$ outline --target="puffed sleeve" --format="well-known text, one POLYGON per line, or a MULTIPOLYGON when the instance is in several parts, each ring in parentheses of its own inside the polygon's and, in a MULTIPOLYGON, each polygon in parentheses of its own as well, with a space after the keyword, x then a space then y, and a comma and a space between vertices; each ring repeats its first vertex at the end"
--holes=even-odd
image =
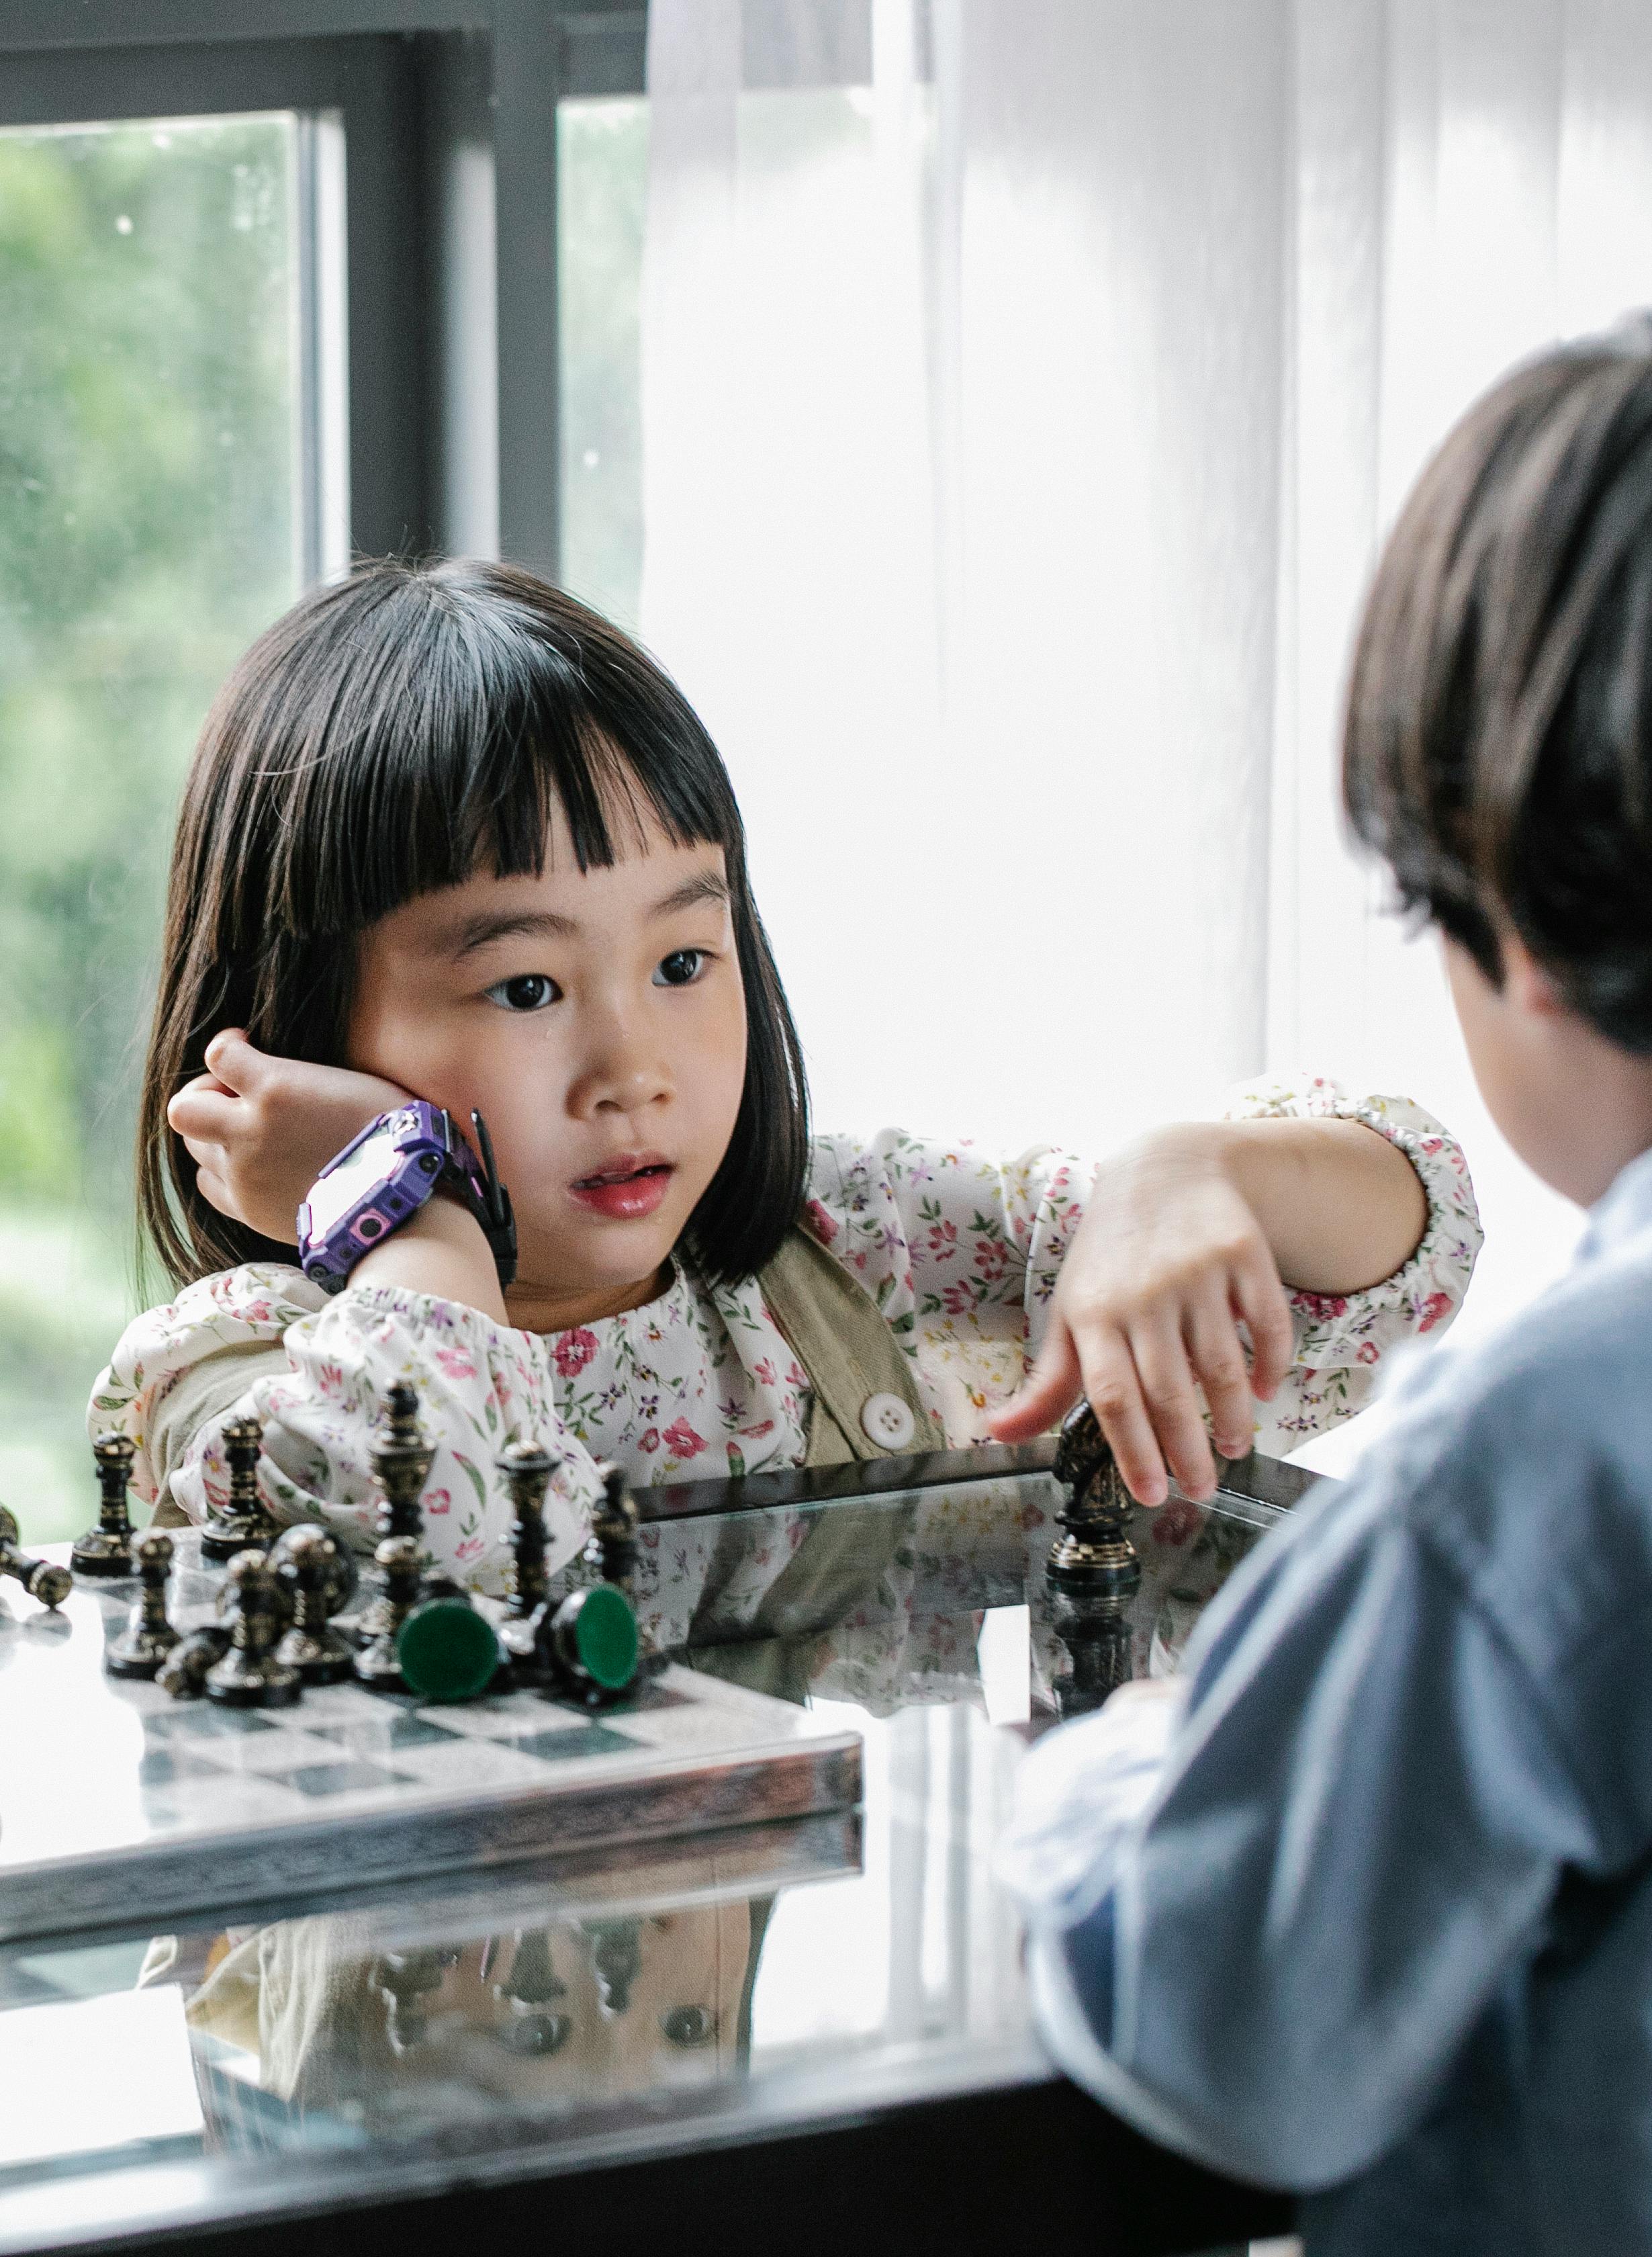
POLYGON ((1422 1185, 1429 1208, 1423 1235, 1406 1263, 1378 1284, 1345 1295, 1291 1294, 1295 1347, 1292 1367, 1272 1403, 1258 1405, 1257 1442, 1263 1450, 1282 1454, 1357 1413, 1372 1400, 1385 1359, 1399 1346, 1444 1330, 1462 1304, 1484 1236, 1463 1150, 1433 1116, 1406 1098, 1376 1095, 1352 1097, 1334 1081, 1318 1076, 1246 1084, 1233 1093, 1225 1113, 1229 1120, 1335 1118, 1360 1121, 1405 1153, 1422 1185))
POLYGON ((1063 1260, 1078 1228, 1094 1167, 1052 1146, 1036 1146, 1012 1161, 999 1161, 964 1141, 948 1144, 887 1128, 868 1140, 831 1135, 815 1142, 808 1214, 815 1234, 865 1287, 911 1355, 954 1447, 983 1438, 986 1412, 1014 1392, 1040 1343, 1063 1260))
POLYGON ((197 1522, 228 1494, 221 1430, 229 1415, 251 1411, 265 1424, 260 1480, 267 1502, 283 1520, 320 1519, 359 1549, 371 1544, 376 1510, 369 1449, 374 1421, 392 1383, 411 1382, 436 1451, 425 1498, 427 1542, 434 1563, 474 1588, 501 1590, 510 1552, 512 1509, 494 1461, 505 1441, 531 1433, 562 1461, 546 1507, 553 1570, 579 1549, 600 1487, 591 1454, 557 1417, 543 1343, 462 1305, 387 1286, 355 1288, 329 1301, 295 1270, 253 1265, 201 1281, 130 1326, 95 1392, 88 1422, 100 1433, 118 1426, 137 1444, 133 1485, 150 1502, 166 1494, 197 1522))

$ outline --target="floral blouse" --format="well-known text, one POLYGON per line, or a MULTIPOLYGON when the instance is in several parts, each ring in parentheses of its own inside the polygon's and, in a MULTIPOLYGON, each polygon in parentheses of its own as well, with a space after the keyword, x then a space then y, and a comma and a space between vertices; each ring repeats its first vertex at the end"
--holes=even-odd
MULTIPOLYGON (((426 1501, 427 1545, 437 1563, 477 1589, 504 1588, 512 1515, 495 1459, 506 1440, 532 1433, 561 1460, 547 1507, 554 1568, 582 1542, 602 1459, 618 1460, 635 1484, 781 1470, 803 1461, 810 1387, 754 1281, 711 1288, 680 1260, 666 1292, 641 1308, 544 1337, 498 1325, 477 1311, 398 1287, 363 1285, 328 1299, 294 1267, 254 1264, 201 1280, 129 1326, 95 1392, 88 1422, 95 1433, 122 1428, 137 1444, 134 1486, 152 1502, 161 1477, 145 1438, 169 1389, 215 1352, 252 1352, 241 1410, 265 1421, 263 1484, 282 1518, 322 1519, 358 1546, 371 1543, 375 1511, 368 1448, 375 1413, 393 1381, 412 1381, 436 1450, 426 1501)), ((869 1139, 822 1136, 814 1146, 807 1220, 817 1237, 866 1288, 909 1355, 939 1433, 955 1447, 983 1439, 989 1412, 1014 1391, 1040 1343, 1062 1261, 1078 1226, 1092 1171, 1068 1154, 1039 1147, 1010 1163, 891 1129, 869 1139)), ((1242 1089, 1228 1117, 1337 1116, 1363 1121, 1407 1152, 1428 1194, 1428 1226, 1408 1263, 1382 1284, 1345 1298, 1295 1294, 1295 1365, 1273 1403, 1257 1407, 1259 1446, 1283 1451, 1362 1408, 1384 1355, 1449 1320, 1465 1293, 1481 1236, 1462 1152, 1430 1116, 1403 1099, 1350 1100, 1333 1083, 1315 1079, 1242 1089)), ((191 1518, 201 1520, 228 1489, 219 1419, 206 1421, 169 1475, 172 1496, 191 1518)))

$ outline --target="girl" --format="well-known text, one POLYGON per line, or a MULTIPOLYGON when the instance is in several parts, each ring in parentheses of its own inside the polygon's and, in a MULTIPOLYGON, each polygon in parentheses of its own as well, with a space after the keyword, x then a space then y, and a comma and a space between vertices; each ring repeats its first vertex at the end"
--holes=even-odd
POLYGON ((187 788, 173 860, 161 984, 144 1085, 138 1150, 142 1220, 180 1291, 129 1327, 93 1397, 91 1426, 133 1436, 139 1490, 169 1517, 202 1518, 222 1493, 222 1424, 245 1409, 265 1420, 264 1482, 273 1509, 371 1542, 370 1429, 392 1382, 412 1380, 437 1451, 426 1510, 439 1563, 481 1588, 500 1587, 511 1518, 494 1458, 508 1439, 535 1434, 562 1460, 547 1512, 554 1567, 581 1542, 601 1455, 644 1482, 771 1470, 1044 1431, 1085 1389, 1143 1502, 1214 1486, 1201 1393, 1219 1451, 1302 1437, 1358 1408, 1388 1347, 1448 1320, 1465 1289, 1479 1235, 1461 1155, 1425 1114, 1398 1100, 1347 1101, 1326 1083, 1246 1095, 1231 1121, 1163 1130, 1097 1172, 1042 1148, 1006 1166, 900 1133, 808 1141, 800 1048, 748 883, 740 818, 716 749, 673 684, 625 638, 563 594, 505 566, 381 562, 307 597, 253 646, 209 715, 187 788), (295 1265, 295 1215, 330 1160, 409 1097, 487 1124, 519 1231, 513 1277, 457 1181, 365 1251, 332 1298, 295 1265))

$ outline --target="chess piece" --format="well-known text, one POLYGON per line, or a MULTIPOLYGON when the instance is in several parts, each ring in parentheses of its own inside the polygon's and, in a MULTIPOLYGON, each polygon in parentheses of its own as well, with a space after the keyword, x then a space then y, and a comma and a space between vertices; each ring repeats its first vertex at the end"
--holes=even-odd
POLYGON ((495 1996, 508 2005, 512 2018, 500 2032, 502 2041, 513 2052, 531 2058, 547 2057, 561 2050, 573 2029, 573 2020, 564 2013, 545 2010, 567 1995, 567 1986, 556 1977, 546 1931, 535 1929, 519 1934, 510 1974, 505 1983, 494 1985, 495 1996))
POLYGON ((434 1458, 434 1447, 420 1419, 418 1393, 410 1384, 400 1381, 391 1387, 386 1401, 385 1416, 369 1446, 373 1480, 381 1495, 376 1531, 380 1539, 406 1537, 423 1540, 422 1495, 434 1458))
POLYGON ((636 1559, 639 1516, 635 1502, 627 1490, 625 1475, 620 1467, 611 1463, 598 1468, 604 1488, 604 1499, 593 1518, 591 1537, 585 1557, 604 1582, 619 1586, 629 1597, 636 1559))
POLYGON ((226 1419, 222 1429, 222 1445, 229 1469, 229 1494, 222 1509, 214 1513, 202 1526, 200 1541, 202 1557, 217 1563, 228 1561, 242 1552, 253 1549, 264 1553, 278 1533, 278 1525, 264 1503, 258 1487, 258 1469, 262 1441, 262 1424, 256 1417, 246 1415, 226 1419))
POLYGON ((1052 1597, 1052 1624, 1072 1664, 1053 1688, 1063 1716, 1083 1714, 1100 1706, 1112 1692, 1132 1677, 1130 1609, 1140 1585, 1140 1563, 1128 1536, 1127 1518, 1133 1504, 1096 1416, 1087 1402, 1081 1402, 1063 1424, 1054 1468, 1055 1478, 1069 1489, 1068 1501, 1056 1518, 1064 1532, 1052 1552, 1045 1572, 1052 1597))
POLYGON ((359 1578, 355 1557, 349 1546, 316 1522, 300 1522, 286 1526, 268 1549, 269 1565, 292 1587, 293 1546, 313 1532, 329 1536, 333 1548, 325 1557, 322 1587, 325 1618, 330 1621, 348 1610, 357 1591, 359 1578))
MULTIPOLYGON (((609 1462, 597 1468, 604 1487, 604 1497, 593 1518, 591 1537, 583 1554, 586 1566, 625 1595, 634 1616, 637 1612, 634 1579, 639 1551, 639 1511, 622 1468, 609 1462)), ((639 1618, 636 1624, 639 1645, 633 1677, 655 1673, 665 1666, 667 1659, 639 1618)))
POLYGON ((522 1620, 532 1615, 547 1595, 545 1503, 548 1484, 560 1462, 531 1439, 510 1442, 495 1461, 511 1496, 514 1515, 512 1542, 514 1573, 512 1588, 506 1610, 507 1620, 522 1620))
POLYGON ((408 1533, 386 1538, 378 1544, 373 1557, 383 1578, 383 1591, 362 1617, 361 1631, 364 1641, 352 1664, 356 1679, 374 1691, 406 1691, 397 1645, 400 1631, 420 1599, 422 1581, 421 1548, 417 1536, 408 1533))
POLYGON ((307 1524, 284 1531, 279 1545, 268 1554, 272 1569, 291 1592, 293 1620, 276 1647, 276 1662, 295 1669, 303 1685, 324 1685, 341 1681, 354 1673, 355 1649, 328 1622, 337 1586, 335 1570, 340 1550, 336 1539, 318 1525, 307 1524))
POLYGON ((162 1661, 154 1679, 158 1686, 173 1699, 197 1700, 204 1695, 208 1674, 229 1650, 232 1634, 228 1625, 214 1624, 199 1627, 183 1635, 162 1661))
POLYGON ((456 1702, 479 1697, 491 1687, 504 1659, 497 1631, 462 1591, 428 1595, 428 1587, 396 1632, 395 1651, 402 1680, 408 1691, 432 1702, 456 1702))
POLYGON ((57 1609, 72 1590, 73 1580, 70 1569, 26 1555, 19 1547, 20 1529, 14 1515, 5 1506, 0 1506, 0 1577, 18 1581, 28 1595, 47 1609, 57 1609))
POLYGON ((524 1628, 532 1633, 532 1662, 523 1673, 591 1706, 599 1706, 625 1694, 637 1679, 639 1641, 635 1613, 625 1594, 615 1585, 605 1583, 573 1592, 555 1605, 547 1598, 524 1628))
POLYGON ((589 1942, 591 1964, 597 1979, 599 2004, 604 2018, 618 2018, 628 2010, 631 1989, 641 1969, 639 1923, 634 1920, 585 1923, 585 1933, 589 1942))
POLYGON ((153 1679, 180 1638, 166 1612, 166 1589, 172 1569, 173 1546, 170 1537, 160 1532, 147 1532, 137 1538, 132 1547, 135 1567, 142 1583, 139 1596, 132 1607, 124 1634, 105 1650, 104 1667, 109 1674, 122 1678, 153 1679))
POLYGON ((387 2034, 392 2051, 399 2056, 421 2041, 427 2034, 427 2019, 420 2002, 427 1996, 440 1991, 448 1970, 462 1956, 456 1948, 423 1947, 386 1953, 374 1965, 376 1985, 385 1999, 387 2034))
POLYGON ((277 1659, 277 1651, 289 1619, 289 1600, 261 1548, 238 1551, 229 1561, 225 1591, 231 1606, 231 1634, 229 1650, 204 1677, 207 1697, 222 1705, 241 1708, 290 1706, 300 1699, 300 1682, 296 1668, 277 1659))
POLYGON ((71 1550, 71 1569, 85 1577, 124 1579, 132 1574, 131 1546, 132 1530, 126 1500, 136 1448, 131 1438, 117 1433, 101 1436, 92 1444, 100 1489, 98 1525, 78 1538, 71 1550))
POLYGON ((710 2042, 717 2034, 718 2018, 715 2011, 700 2005, 670 2007, 660 2018, 661 2033, 672 2047, 686 2050, 695 2049, 710 2042))

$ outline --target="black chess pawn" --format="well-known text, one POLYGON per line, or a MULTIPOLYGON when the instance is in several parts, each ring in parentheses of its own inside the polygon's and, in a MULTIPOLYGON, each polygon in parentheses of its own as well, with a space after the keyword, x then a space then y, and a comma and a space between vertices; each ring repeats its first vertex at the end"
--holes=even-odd
POLYGON ((512 1441, 500 1453, 496 1461, 511 1498, 514 1516, 512 1535, 514 1570, 512 1592, 505 1610, 507 1620, 521 1621, 532 1615, 547 1595, 545 1503, 550 1482, 560 1463, 532 1439, 512 1441))
POLYGON ((593 1518, 591 1539, 585 1550, 585 1561, 604 1581, 621 1590, 637 1617, 639 1648, 634 1675, 651 1675, 664 1668, 667 1659, 641 1620, 637 1605, 635 1575, 639 1557, 639 1511, 622 1468, 611 1463, 598 1466, 604 1496, 593 1518))
POLYGON ((245 1415, 227 1419, 222 1429, 222 1445, 229 1472, 229 1495, 225 1504, 203 1524, 200 1541, 202 1556, 215 1562, 225 1562, 247 1549, 265 1552, 278 1532, 278 1525, 264 1503, 258 1487, 258 1468, 262 1446, 262 1424, 255 1416, 245 1415))
POLYGON ((341 1681, 354 1673, 355 1648, 329 1622, 337 1585, 335 1571, 340 1548, 335 1539, 321 1526, 307 1524, 284 1531, 279 1545, 269 1554, 271 1567, 292 1593, 293 1620, 276 1648, 276 1662, 295 1669, 304 1685, 325 1685, 341 1681))
MULTIPOLYGON (((330 1620, 344 1613, 357 1595, 359 1579, 356 1559, 347 1544, 335 1538, 331 1553, 326 1556, 323 1591, 326 1617, 330 1620)), ((316 1522, 301 1522, 286 1525, 268 1549, 269 1565, 291 1584, 292 1546, 312 1532, 332 1533, 316 1522)))
POLYGON ((134 1563, 142 1585, 124 1634, 105 1650, 104 1666, 109 1674, 122 1678, 154 1679, 180 1638, 166 1612, 166 1589, 172 1569, 173 1546, 170 1537, 160 1532, 148 1532, 138 1537, 133 1545, 134 1563))
POLYGON ((668 2044, 679 2049, 693 2050, 710 2043, 717 2034, 718 2018, 715 2011, 700 2005, 671 2006, 660 2018, 660 2029, 668 2044))
POLYGON ((227 1624, 200 1626, 182 1636, 163 1660, 156 1674, 154 1682, 173 1699, 190 1701, 204 1697, 208 1674, 229 1652, 232 1633, 227 1624))
POLYGON ((1140 1560, 1127 1532, 1132 1501, 1096 1416, 1087 1402, 1082 1402, 1063 1422, 1054 1468, 1055 1478, 1068 1488, 1069 1497, 1057 1519, 1063 1532, 1048 1561, 1046 1575, 1052 1599, 1052 1625, 1072 1665, 1054 1687, 1058 1708, 1064 1717, 1098 1708, 1112 1691, 1133 1677, 1130 1613, 1142 1579, 1140 1560))
POLYGON ((598 1468, 604 1488, 604 1498, 592 1520, 592 1533, 586 1557, 604 1581, 619 1586, 630 1595, 636 1559, 639 1518, 637 1506, 626 1486, 626 1477, 622 1468, 610 1462, 598 1468))
POLYGON ((0 1505, 0 1577, 18 1581, 29 1595, 48 1609, 57 1609, 70 1594, 74 1581, 69 1569, 23 1553, 19 1546, 20 1532, 18 1521, 9 1509, 0 1505))
POLYGON ((357 1680, 376 1691, 406 1690, 397 1646, 400 1631, 421 1599, 423 1579, 421 1547, 416 1535, 404 1534, 384 1539, 373 1555, 383 1579, 383 1591, 363 1616, 361 1630, 364 1643, 354 1657, 353 1670, 357 1680))
POLYGON ((422 1540, 424 1530, 422 1496, 434 1458, 434 1447, 420 1419, 417 1390, 403 1381, 392 1385, 386 1399, 385 1416, 369 1444, 373 1481, 381 1496, 376 1531, 380 1539, 407 1537, 422 1540))
POLYGON ((512 2018, 501 2031, 502 2041, 512 2051, 529 2057, 547 2057, 561 2049, 573 2028, 572 2018, 559 2011, 547 2011, 567 1995, 567 1986, 556 1977, 546 1931, 531 1929, 519 1935, 508 1979, 494 1986, 495 1995, 508 2006, 512 2018))
POLYGON ((448 1970, 458 1962, 462 1955, 458 1949, 437 1947, 424 1947, 385 1953, 374 1965, 376 1985, 385 1999, 387 2034, 393 2052, 399 2055, 421 2041, 427 2034, 427 2020, 421 2001, 441 1988, 448 1970))
POLYGON ((640 1925, 634 1920, 585 1923, 585 1933, 589 1945, 591 1963, 597 1985, 599 2004, 604 2017, 619 2017, 629 2008, 631 1989, 641 1970, 640 1925))
POLYGON ((75 1574, 95 1578, 125 1578, 132 1574, 131 1546, 132 1532, 127 1500, 136 1447, 131 1438, 119 1433, 100 1436, 92 1445, 100 1489, 99 1523, 75 1540, 71 1552, 71 1566, 75 1574))
POLYGON ((231 1607, 231 1636, 228 1652, 205 1675, 207 1697, 222 1705, 241 1708, 290 1706, 300 1697, 300 1680, 296 1668, 277 1659, 277 1651, 290 1618, 290 1601, 262 1549, 239 1551, 229 1561, 224 1593, 231 1607))

